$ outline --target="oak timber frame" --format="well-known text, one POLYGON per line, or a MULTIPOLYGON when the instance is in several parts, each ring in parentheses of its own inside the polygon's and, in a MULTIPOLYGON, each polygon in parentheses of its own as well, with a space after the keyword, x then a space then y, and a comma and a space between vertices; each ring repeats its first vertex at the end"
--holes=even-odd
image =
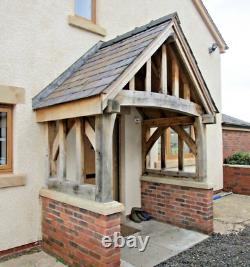
POLYGON ((62 184, 66 187, 70 187, 73 192, 83 194, 90 190, 86 182, 86 172, 85 159, 89 156, 84 153, 85 139, 87 138, 95 152, 95 176, 94 199, 99 202, 109 202, 113 200, 113 136, 114 126, 117 114, 122 113, 124 107, 134 107, 141 113, 142 119, 141 123, 142 161, 142 175, 149 174, 167 177, 183 177, 198 181, 206 181, 206 124, 215 124, 215 111, 211 108, 212 102, 207 96, 197 89, 204 86, 203 82, 197 78, 198 73, 194 68, 194 62, 186 56, 187 52, 187 47, 181 43, 183 37, 175 30, 168 30, 157 41, 158 48, 152 47, 142 54, 138 60, 122 74, 122 82, 118 79, 109 87, 115 90, 109 90, 100 96, 88 98, 37 110, 37 121, 46 123, 47 157, 47 168, 48 186, 56 187, 62 184), (76 182, 66 181, 66 161, 67 155, 66 138, 69 130, 75 128, 76 149, 75 153, 76 163, 76 182), (166 131, 171 127, 178 135, 178 171, 172 171, 166 170, 167 165, 166 158, 166 131), (147 156, 150 150, 159 138, 161 139, 161 170, 147 169, 147 156), (196 166, 195 173, 186 172, 184 167, 184 143, 187 145, 195 158, 196 166), (187 133, 183 127, 192 126, 194 130, 194 136, 187 133), (150 137, 150 128, 156 129, 150 137))

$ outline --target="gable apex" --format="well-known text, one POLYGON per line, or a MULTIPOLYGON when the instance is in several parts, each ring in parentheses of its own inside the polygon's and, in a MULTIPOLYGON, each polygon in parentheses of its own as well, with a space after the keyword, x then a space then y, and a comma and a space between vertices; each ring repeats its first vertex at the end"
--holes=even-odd
POLYGON ((154 21, 127 33, 106 42, 100 42, 91 49, 39 94, 33 100, 33 109, 39 109, 95 96, 101 95, 103 111, 105 110, 110 100, 114 99, 123 88, 157 51, 170 37, 175 42, 180 54, 184 61, 185 65, 188 69, 193 81, 201 103, 206 113, 213 114, 218 111, 211 96, 194 57, 182 30, 180 24, 177 14, 175 13, 154 21))

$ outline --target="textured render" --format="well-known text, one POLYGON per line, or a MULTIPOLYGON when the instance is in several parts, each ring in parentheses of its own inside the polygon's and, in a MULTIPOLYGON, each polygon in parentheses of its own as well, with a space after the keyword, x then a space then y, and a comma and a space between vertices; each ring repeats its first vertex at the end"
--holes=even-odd
POLYGON ((140 28, 126 34, 118 38, 105 42, 99 47, 98 44, 91 49, 92 53, 85 55, 69 68, 73 71, 67 70, 65 71, 66 79, 61 74, 61 82, 57 82, 57 88, 54 84, 54 82, 43 90, 43 91, 39 96, 34 99, 33 106, 35 109, 89 97, 100 94, 112 84, 158 36, 168 27, 174 15, 172 16, 167 16, 165 20, 146 25, 140 28), (76 63, 77 67, 74 67, 76 63))
POLYGON ((250 195, 250 166, 240 166, 228 165, 224 165, 223 168, 224 175, 223 179, 224 187, 223 189, 226 191, 232 192, 237 194, 250 195))
POLYGON ((223 129, 223 157, 224 159, 228 157, 237 152, 250 152, 250 131, 245 131, 237 130, 237 128, 234 129, 236 130, 229 130, 223 129))
MULTIPOLYGON (((105 41, 130 30, 137 26, 143 25, 149 21, 177 11, 185 34, 216 104, 220 109, 221 99, 220 72, 220 55, 218 49, 212 55, 208 55, 208 48, 214 41, 206 26, 190 0, 175 1, 171 0, 126 0, 126 7, 123 0, 109 0, 109 5, 104 1, 97 1, 97 23, 106 29, 108 34, 104 39, 94 34, 68 25, 68 15, 74 15, 74 0, 49 0, 37 1, 29 0, 25 1, 11 0, 11 6, 8 0, 1 0, 0 5, 0 22, 1 37, 0 50, 5 52, 0 54, 0 84, 16 86, 26 88, 25 104, 19 104, 15 107, 14 114, 14 173, 27 175, 27 183, 25 187, 5 189, 0 189, 0 250, 11 248, 34 242, 41 239, 41 233, 39 195, 39 191, 44 184, 46 179, 45 162, 44 130, 42 125, 36 123, 35 115, 32 111, 31 99, 82 55, 101 39, 105 41), (195 35, 193 30, 195 24, 195 35)), ((207 136, 209 140, 208 157, 209 180, 212 180, 219 190, 222 186, 222 151, 217 151, 222 145, 220 121, 216 126, 208 126, 207 136)))
POLYGON ((71 266, 89 266, 116 267, 120 266, 120 249, 115 247, 105 248, 102 245, 102 236, 108 236, 112 237, 115 232, 120 232, 120 213, 118 213, 106 216, 95 213, 79 208, 46 198, 42 198, 42 209, 43 213, 42 220, 42 229, 43 239, 42 246, 45 251, 62 259, 71 266))
POLYGON ((135 108, 130 108, 130 114, 124 114, 121 118, 122 122, 121 133, 121 192, 121 202, 124 203, 125 209, 125 215, 130 215, 132 207, 141 207, 141 186, 140 182, 141 174, 141 165, 142 161, 141 156, 141 124, 135 124, 135 118, 142 118, 138 112, 135 108))
POLYGON ((169 223, 177 226, 202 232, 210 235, 213 231, 213 190, 198 189, 178 186, 174 185, 169 185, 142 181, 142 207, 153 216, 156 220, 169 223))

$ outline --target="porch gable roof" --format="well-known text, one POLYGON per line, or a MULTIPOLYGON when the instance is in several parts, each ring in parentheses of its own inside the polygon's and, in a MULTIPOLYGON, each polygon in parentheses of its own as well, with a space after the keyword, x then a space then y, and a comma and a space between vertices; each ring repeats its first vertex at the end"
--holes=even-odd
POLYGON ((106 42, 100 42, 95 45, 64 72, 36 96, 33 98, 32 105, 34 110, 36 110, 70 102, 95 96, 102 95, 103 105, 103 109, 105 109, 109 99, 113 99, 122 88, 138 70, 152 55, 171 35, 176 35, 178 39, 182 35, 182 41, 184 41, 196 71, 196 76, 202 91, 203 100, 210 109, 211 113, 218 111, 204 80, 191 50, 179 25, 180 23, 177 13, 173 13, 131 31, 106 42), (175 33, 178 29, 178 34, 175 33), (129 75, 125 75, 129 72, 129 75))

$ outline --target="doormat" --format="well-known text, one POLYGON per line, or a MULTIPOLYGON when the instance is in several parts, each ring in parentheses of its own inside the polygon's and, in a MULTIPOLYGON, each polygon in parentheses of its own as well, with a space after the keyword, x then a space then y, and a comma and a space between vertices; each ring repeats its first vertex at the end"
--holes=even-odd
POLYGON ((125 237, 135 234, 135 233, 140 232, 140 230, 123 224, 121 224, 121 236, 125 237))

